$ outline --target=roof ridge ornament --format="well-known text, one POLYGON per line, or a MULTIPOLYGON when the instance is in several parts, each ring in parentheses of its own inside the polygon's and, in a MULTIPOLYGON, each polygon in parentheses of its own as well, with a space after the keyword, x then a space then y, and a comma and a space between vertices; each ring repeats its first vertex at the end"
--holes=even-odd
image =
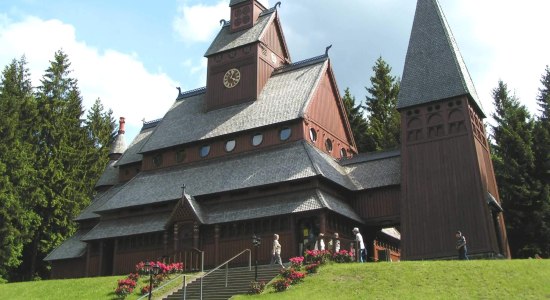
POLYGON ((279 1, 272 7, 276 9, 278 6, 280 9, 281 5, 281 1, 279 1))
POLYGON ((331 48, 332 48, 332 44, 328 46, 327 45, 325 52, 325 56, 328 56, 328 53, 331 48))
POLYGON ((220 26, 224 27, 229 25, 230 23, 231 22, 224 20, 226 19, 220 19, 219 24, 220 22, 220 26))

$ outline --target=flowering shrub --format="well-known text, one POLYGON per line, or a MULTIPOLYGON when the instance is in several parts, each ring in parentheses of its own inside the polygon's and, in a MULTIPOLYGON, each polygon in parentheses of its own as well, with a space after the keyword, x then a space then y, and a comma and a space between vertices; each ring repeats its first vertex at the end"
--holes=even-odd
POLYGON ((305 269, 306 269, 307 274, 317 273, 320 265, 320 263, 310 263, 312 264, 306 265, 305 269))
POLYGON ((266 286, 266 283, 263 281, 259 282, 253 281, 251 281, 250 286, 248 293, 251 294, 259 294, 263 292, 266 286))
POLYGON ((291 284, 295 284, 301 281, 302 281, 305 276, 305 273, 299 272, 297 271, 293 268, 287 268, 289 269, 285 269, 281 270, 281 273, 280 273, 282 277, 291 281, 291 284))
POLYGON ((272 284, 276 292, 281 292, 286 290, 290 287, 291 283, 291 280, 289 279, 283 278, 277 280, 272 284))
POLYGON ((149 273, 146 270, 145 266, 145 262, 141 261, 143 262, 140 262, 135 266, 136 272, 137 273, 140 275, 146 275, 149 273))
POLYGON ((149 286, 147 285, 145 286, 143 286, 140 291, 141 293, 141 295, 145 295, 149 293, 149 286))
MULTIPOLYGON (((184 267, 184 266, 182 262, 174 263, 168 265, 163 263, 159 261, 155 262, 151 262, 151 264, 155 265, 155 264, 159 266, 159 273, 166 274, 183 273, 184 267)), ((149 275, 149 274, 146 269, 146 263, 144 262, 139 262, 136 266, 136 272, 141 275, 149 275)))
POLYGON ((300 269, 303 263, 304 259, 304 257, 302 256, 298 257, 294 257, 289 259, 289 260, 291 263, 291 268, 300 269))
POLYGON ((139 278, 139 274, 137 273, 130 273, 127 278, 129 279, 137 282, 139 278))
POLYGON ((118 298, 122 298, 123 299, 127 297, 128 295, 132 293, 135 286, 135 281, 128 280, 128 283, 132 282, 134 283, 130 285, 122 284, 120 283, 124 283, 127 279, 125 280, 120 280, 118 281, 119 285, 118 286, 115 290, 115 294, 116 294, 118 298))
POLYGON ((305 255, 306 261, 311 262, 323 264, 327 261, 332 257, 331 252, 328 250, 306 250, 305 255))
POLYGON ((333 254, 333 260, 338 263, 345 263, 352 262, 353 258, 352 252, 345 250, 341 250, 338 252, 333 254))
POLYGON ((131 279, 127 278, 125 279, 118 280, 118 286, 127 286, 133 288, 131 289, 135 288, 137 282, 131 279))

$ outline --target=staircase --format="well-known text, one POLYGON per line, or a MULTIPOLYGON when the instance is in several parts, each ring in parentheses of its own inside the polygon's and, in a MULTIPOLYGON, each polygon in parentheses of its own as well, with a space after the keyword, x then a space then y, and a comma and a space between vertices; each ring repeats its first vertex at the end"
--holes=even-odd
MULTIPOLYGON (((250 269, 248 267, 237 267, 228 269, 227 284, 225 288, 226 272, 225 267, 219 269, 204 278, 203 279, 203 299, 208 300, 228 299, 234 295, 239 294, 246 294, 250 286, 250 282, 254 280, 255 274, 255 268, 250 269)), ((258 281, 264 281, 267 283, 271 280, 278 274, 280 270, 279 266, 262 265, 258 267, 258 281)), ((186 294, 186 300, 192 300, 200 299, 200 280, 198 279, 187 285, 186 294)), ((183 299, 183 288, 163 300, 168 300, 183 299)))

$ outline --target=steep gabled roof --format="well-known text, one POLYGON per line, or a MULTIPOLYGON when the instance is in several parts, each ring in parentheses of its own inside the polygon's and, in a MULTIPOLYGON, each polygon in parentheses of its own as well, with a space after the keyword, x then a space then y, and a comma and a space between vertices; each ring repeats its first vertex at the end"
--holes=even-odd
POLYGON ((483 115, 482 108, 477 93, 453 35, 440 6, 437 0, 418 0, 405 63, 398 101, 399 109, 445 99, 458 96, 467 95, 475 104, 483 115))
POLYGON ((117 160, 110 160, 104 171, 101 175, 99 179, 96 183, 95 187, 108 186, 112 186, 117 184, 118 182, 118 174, 119 176, 118 170, 115 166, 117 162, 117 160))
POLYGON ((276 16, 274 8, 263 12, 258 19, 254 26, 248 29, 235 32, 231 32, 230 24, 225 24, 220 31, 204 55, 206 57, 210 56, 217 53, 227 51, 233 49, 259 41, 263 33, 276 16))
POLYGON ((178 211, 183 215, 190 207, 193 212, 195 218, 202 224, 215 224, 270 217, 279 215, 295 213, 316 210, 326 208, 354 220, 362 223, 363 221, 344 200, 340 199, 320 190, 308 190, 304 191, 275 195, 261 198, 249 199, 227 203, 212 203, 200 204, 191 196, 187 195, 179 202, 167 224, 168 226, 175 222, 175 215, 178 211))
POLYGON ((84 209, 77 218, 73 219, 76 221, 81 221, 93 219, 98 219, 101 217, 97 214, 93 212, 97 210, 102 206, 118 192, 124 184, 119 184, 112 187, 108 190, 104 192, 97 194, 92 201, 89 206, 84 209))
MULTIPOLYGON (((306 103, 308 102, 317 86, 329 61, 325 58, 305 63, 300 62, 278 69, 270 78, 256 101, 241 104, 206 112, 204 111, 205 99, 205 93, 194 93, 192 97, 182 98, 175 103, 160 122, 157 128, 141 149, 141 153, 153 151, 174 146, 198 141, 238 132, 289 121, 301 118, 304 112, 306 103)), ((126 163, 126 154, 120 160, 126 163)), ((128 152, 134 147, 130 146, 128 152)))
POLYGON ((102 206, 94 212, 110 211, 130 207, 172 201, 181 198, 181 185, 185 184, 187 193, 197 196, 212 194, 314 177, 321 177, 333 182, 349 190, 361 190, 367 188, 380 187, 399 183, 399 173, 400 159, 395 157, 385 160, 363 162, 355 165, 341 166, 335 159, 304 141, 297 141, 261 151, 248 152, 226 158, 214 159, 189 165, 140 173, 127 183, 102 206), (360 183, 360 180, 368 180, 368 183, 360 183))
POLYGON ((143 216, 137 216, 107 220, 103 220, 85 235, 80 239, 83 241, 87 241, 133 235, 157 232, 164 231, 164 225, 169 217, 170 213, 168 212, 151 215, 143 216))
POLYGON ((78 230, 75 234, 65 241, 59 246, 49 253, 44 259, 44 261, 50 261, 68 259, 78 258, 83 256, 86 251, 87 247, 86 243, 81 241, 82 237, 87 234, 88 230, 78 230))
POLYGON ((134 139, 122 156, 114 166, 119 166, 139 162, 142 160, 142 155, 138 153, 141 148, 147 141, 150 137, 159 121, 155 121, 154 123, 145 123, 138 135, 134 139))

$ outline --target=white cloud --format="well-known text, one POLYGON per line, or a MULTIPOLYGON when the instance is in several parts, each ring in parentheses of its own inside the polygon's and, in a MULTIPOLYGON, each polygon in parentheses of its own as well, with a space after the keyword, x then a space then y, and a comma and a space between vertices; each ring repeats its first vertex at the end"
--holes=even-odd
POLYGON ((74 26, 55 20, 44 20, 34 17, 28 17, 18 22, 7 21, 4 17, 0 26, 0 44, 2 48, 0 55, 0 65, 5 66, 13 59, 25 54, 31 71, 33 86, 40 85, 40 79, 53 57, 55 51, 61 49, 68 54, 74 77, 78 79, 78 83, 82 93, 85 107, 89 108, 96 99, 100 98, 105 107, 113 110, 115 119, 121 116, 127 117, 127 125, 135 131, 140 128, 142 118, 150 120, 162 117, 176 98, 177 92, 175 88, 178 84, 163 72, 149 72, 139 59, 138 55, 123 53, 113 50, 107 50, 101 51, 76 39, 74 26))
POLYGON ((476 52, 468 53, 464 51, 466 62, 469 66, 469 57, 479 63, 485 63, 473 76, 484 107, 492 112, 492 105, 491 90, 497 86, 497 81, 501 78, 529 109, 534 114, 538 108, 535 101, 540 85, 540 80, 546 65, 550 64, 550 39, 546 38, 547 20, 547 15, 550 10, 550 1, 542 0, 511 1, 489 0, 482 1, 474 0, 463 0, 459 3, 454 3, 458 10, 447 10, 454 13, 455 20, 453 30, 461 30, 460 26, 466 23, 464 35, 468 37, 463 49, 467 50, 469 46, 474 51, 481 47, 485 53, 478 62, 476 58, 476 52))
POLYGON ((212 6, 204 5, 203 4, 189 5, 185 2, 181 3, 178 8, 178 14, 173 21, 173 28, 184 41, 189 42, 210 42, 214 36, 220 29, 220 25, 219 21, 222 19, 229 20, 229 10, 227 0, 223 0, 212 6))

